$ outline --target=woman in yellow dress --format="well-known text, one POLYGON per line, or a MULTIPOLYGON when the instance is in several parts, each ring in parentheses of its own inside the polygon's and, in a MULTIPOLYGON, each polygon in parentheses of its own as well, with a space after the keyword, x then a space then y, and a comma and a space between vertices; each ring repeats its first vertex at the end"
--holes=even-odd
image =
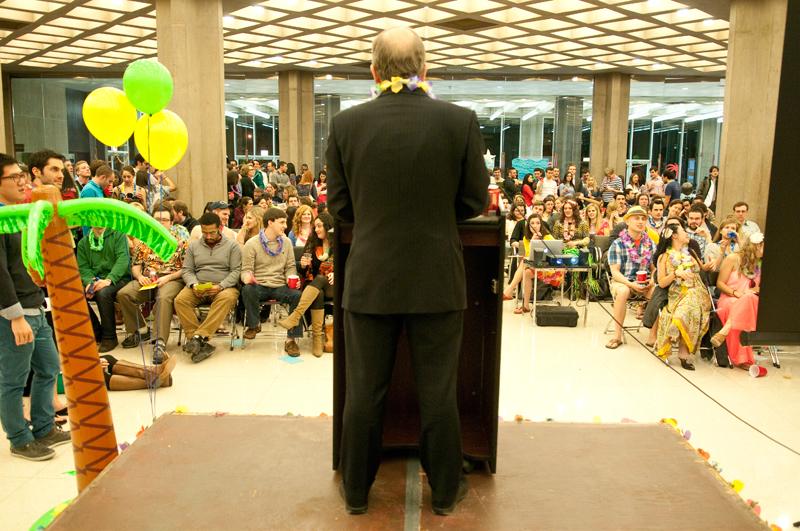
POLYGON ((702 338, 708 329, 711 309, 711 300, 707 289, 699 275, 702 263, 688 249, 689 236, 685 229, 683 220, 676 218, 668 218, 657 249, 658 284, 663 288, 668 289, 668 301, 662 310, 659 318, 656 348, 659 357, 665 360, 671 355, 672 345, 677 343, 681 365, 685 370, 695 370, 690 357, 697 352, 702 338))

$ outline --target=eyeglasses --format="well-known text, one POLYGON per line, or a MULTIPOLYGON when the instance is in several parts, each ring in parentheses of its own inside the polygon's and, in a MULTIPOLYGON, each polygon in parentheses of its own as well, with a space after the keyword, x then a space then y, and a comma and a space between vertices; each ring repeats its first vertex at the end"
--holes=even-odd
POLYGON ((0 180, 13 179, 17 184, 21 184, 25 182, 26 178, 26 177, 25 173, 21 172, 18 173, 9 175, 1 177, 0 180))

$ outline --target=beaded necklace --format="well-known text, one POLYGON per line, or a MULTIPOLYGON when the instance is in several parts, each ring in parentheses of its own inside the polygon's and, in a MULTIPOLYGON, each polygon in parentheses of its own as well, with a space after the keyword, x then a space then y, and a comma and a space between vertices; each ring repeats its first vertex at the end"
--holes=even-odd
POLYGON ((413 76, 407 79, 398 76, 394 76, 389 80, 384 80, 374 86, 370 89, 372 97, 375 98, 387 90, 391 90, 394 94, 400 92, 405 85, 412 92, 419 88, 430 97, 435 99, 430 82, 421 80, 418 76, 413 76))
POLYGON ((95 235, 94 231, 90 231, 88 236, 90 249, 93 251, 102 251, 104 242, 104 233, 99 236, 99 237, 95 235))
POLYGON ((277 240, 278 248, 274 251, 271 250, 268 245, 269 241, 265 234, 263 230, 259 232, 259 238, 261 245, 264 250, 268 255, 273 257, 277 256, 281 254, 283 249, 283 239, 278 235, 277 240))
POLYGON ((652 262, 652 249, 650 244, 649 246, 649 237, 644 233, 642 233, 638 250, 635 245, 630 234, 627 229, 621 232, 619 238, 626 246, 629 250, 629 257, 634 263, 638 264, 640 268, 644 268, 652 262))

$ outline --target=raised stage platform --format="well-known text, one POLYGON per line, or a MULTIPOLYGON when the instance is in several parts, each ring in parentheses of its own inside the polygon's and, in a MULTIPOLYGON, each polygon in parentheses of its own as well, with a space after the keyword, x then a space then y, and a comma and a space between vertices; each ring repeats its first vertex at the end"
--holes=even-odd
POLYGON ((330 418, 188 415, 167 415, 160 418, 97 479, 48 529, 57 530, 98 530, 389 529, 446 529, 703 530, 739 530, 766 529, 764 525, 731 488, 725 485, 677 433, 663 425, 617 424, 500 423, 497 474, 478 470, 469 475, 470 494, 450 517, 434 516, 430 509, 430 492, 417 460, 408 456, 386 457, 371 493, 367 515, 347 516, 337 490, 338 475, 330 468, 332 422, 330 418))

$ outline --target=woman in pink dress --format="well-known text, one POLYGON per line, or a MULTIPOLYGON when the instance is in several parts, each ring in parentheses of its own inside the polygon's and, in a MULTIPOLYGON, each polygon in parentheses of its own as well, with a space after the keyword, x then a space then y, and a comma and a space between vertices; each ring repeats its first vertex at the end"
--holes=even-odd
POLYGON ((756 326, 760 288, 761 266, 764 244, 764 234, 757 232, 750 235, 739 251, 729 255, 723 261, 717 283, 717 287, 721 293, 717 313, 724 327, 710 339, 713 346, 717 347, 726 342, 729 357, 734 365, 747 370, 754 362, 752 347, 740 345, 740 335, 741 331, 754 331, 756 326))

